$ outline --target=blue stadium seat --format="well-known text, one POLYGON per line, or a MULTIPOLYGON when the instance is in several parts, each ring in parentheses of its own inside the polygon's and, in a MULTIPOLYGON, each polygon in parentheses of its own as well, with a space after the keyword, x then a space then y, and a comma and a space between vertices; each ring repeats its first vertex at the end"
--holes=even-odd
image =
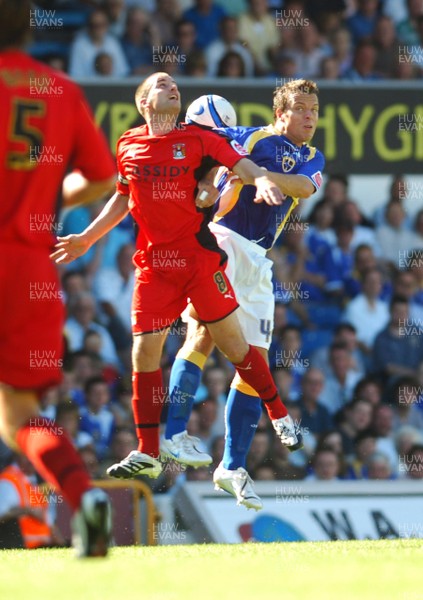
POLYGON ((329 329, 319 329, 317 330, 304 330, 302 333, 302 354, 306 357, 310 357, 314 351, 321 347, 328 346, 331 344, 333 336, 333 331, 329 329))
POLYGON ((334 329, 341 320, 342 310, 338 305, 332 304, 313 303, 313 304, 308 305, 308 312, 310 320, 313 323, 317 326, 323 329, 334 329))

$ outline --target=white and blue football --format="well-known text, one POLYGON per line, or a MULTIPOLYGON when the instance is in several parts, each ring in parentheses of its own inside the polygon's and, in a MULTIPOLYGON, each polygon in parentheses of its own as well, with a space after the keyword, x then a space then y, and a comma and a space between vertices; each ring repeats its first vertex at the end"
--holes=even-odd
POLYGON ((185 122, 191 124, 196 124, 205 127, 211 127, 215 128, 224 127, 234 127, 237 123, 237 119, 235 111, 231 104, 224 98, 218 95, 212 94, 201 96, 192 102, 188 108, 186 113, 185 122))

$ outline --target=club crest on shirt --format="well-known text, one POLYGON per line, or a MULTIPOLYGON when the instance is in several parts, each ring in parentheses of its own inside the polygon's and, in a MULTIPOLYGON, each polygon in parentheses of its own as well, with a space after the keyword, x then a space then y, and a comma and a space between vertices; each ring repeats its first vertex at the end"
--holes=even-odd
POLYGON ((173 150, 173 158, 176 159, 184 159, 186 156, 186 150, 185 145, 184 143, 180 143, 178 144, 173 144, 172 148, 173 150))
POLYGON ((296 162, 295 158, 291 155, 284 155, 281 162, 282 164, 282 169, 284 173, 288 173, 289 172, 295 167, 296 163, 296 162))

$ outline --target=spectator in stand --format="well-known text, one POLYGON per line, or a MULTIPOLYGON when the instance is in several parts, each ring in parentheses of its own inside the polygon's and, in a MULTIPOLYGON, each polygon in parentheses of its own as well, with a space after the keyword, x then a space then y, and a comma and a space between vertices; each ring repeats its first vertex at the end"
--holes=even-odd
POLYGON ((401 377, 395 383, 391 391, 390 398, 391 403, 394 410, 394 419, 393 428, 396 434, 400 428, 406 426, 411 426, 423 432, 423 412, 417 407, 419 398, 419 388, 417 380, 412 377, 401 377))
POLYGON ((92 447, 94 450, 94 441, 92 436, 86 432, 79 430, 79 425, 80 417, 78 407, 77 405, 70 402, 60 402, 57 407, 55 420, 58 427, 67 432, 75 447, 79 450, 88 446, 92 447))
POLYGON ((367 355, 371 353, 374 341, 377 335, 387 324, 389 320, 389 310, 387 302, 380 300, 379 298, 382 291, 382 275, 378 269, 374 268, 366 271, 363 277, 362 288, 362 292, 353 299, 348 302, 343 316, 343 320, 353 325, 356 330, 360 349, 367 355))
POLYGON ((346 176, 341 174, 334 174, 329 177, 326 183, 324 189, 323 198, 331 205, 333 209, 336 209, 346 202, 348 198, 348 180, 346 176))
POLYGON ((120 38, 124 32, 127 12, 127 8, 125 4, 125 0, 103 0, 103 7, 108 17, 109 23, 109 33, 110 33, 117 38, 120 38))
POLYGON ((305 5, 306 13, 317 26, 322 35, 329 36, 340 28, 344 20, 344 16, 346 5, 345 0, 306 0, 305 5))
POLYGON ((407 0, 384 0, 382 7, 382 13, 390 17, 396 25, 406 19, 408 15, 407 10, 407 0))
POLYGON ((77 34, 70 48, 69 73, 73 78, 92 78, 95 74, 95 58, 101 51, 111 56, 113 63, 113 71, 112 75, 115 77, 125 77, 129 72, 129 68, 124 54, 120 44, 109 31, 109 23, 107 14, 102 9, 96 8, 91 14, 88 21, 88 29, 77 34))
POLYGON ((301 380, 307 368, 309 361, 302 356, 301 345, 301 338, 300 329, 293 325, 288 325, 282 330, 280 339, 281 343, 282 351, 276 354, 275 363, 270 365, 273 368, 282 368, 288 370, 292 377, 292 384, 290 389, 289 396, 292 400, 297 400, 301 392, 301 380))
POLYGON ((220 59, 218 66, 217 77, 230 77, 234 78, 245 77, 245 65, 241 55, 234 51, 229 51, 220 59))
POLYGON ((295 59, 291 56, 282 51, 277 53, 273 60, 273 64, 274 68, 273 75, 276 79, 293 79, 297 78, 297 67, 295 59))
POLYGON ((377 21, 373 36, 373 40, 377 51, 377 55, 375 65, 376 72, 384 78, 391 79, 395 76, 395 72, 399 61, 399 42, 396 36, 395 24, 388 16, 380 15, 377 21))
POLYGON ((0 549, 22 548, 31 549, 65 545, 65 541, 61 533, 54 523, 53 514, 49 507, 49 496, 39 486, 35 469, 27 457, 19 453, 12 455, 11 462, 5 469, 0 472, 0 549))
POLYGON ((292 300, 291 305, 300 314, 300 318, 308 325, 301 302, 294 298, 290 298, 292 290, 297 286, 307 299, 320 301, 325 299, 324 288, 326 283, 325 262, 326 252, 312 254, 303 243, 304 232, 302 227, 285 229, 281 240, 282 248, 278 251, 278 241, 268 255, 274 261, 274 271, 277 291, 279 289, 281 301, 286 301, 286 296, 292 300))
POLYGON ((381 452, 387 456, 394 471, 396 474, 398 471, 398 455, 396 449, 394 440, 393 423, 394 414, 392 407, 385 405, 381 405, 374 408, 372 429, 376 437, 376 451, 381 452))
POLYGON ((367 459, 375 452, 376 444, 376 437, 369 429, 361 432, 355 437, 354 444, 354 455, 349 458, 346 475, 346 479, 350 479, 354 480, 359 479, 368 479, 367 459))
POLYGON ((287 449, 279 443, 278 445, 273 437, 273 443, 271 451, 271 459, 266 463, 272 467, 276 480, 299 480, 305 478, 305 470, 301 467, 296 466, 291 463, 292 454, 287 449))
POLYGON ((415 326, 409 318, 409 308, 407 298, 399 296, 394 296, 391 301, 390 308, 390 320, 387 326, 376 337, 373 350, 373 372, 382 378, 387 386, 391 384, 399 377, 406 376, 413 377, 419 364, 423 359, 423 346, 422 337, 419 333, 419 328, 415 326))
POLYGON ((333 56, 329 56, 322 59, 320 66, 320 72, 318 76, 323 79, 330 80, 336 80, 341 78, 341 74, 340 67, 338 60, 333 56))
POLYGON ((349 71, 352 66, 353 56, 353 46, 351 34, 348 29, 341 28, 335 31, 334 31, 330 39, 333 53, 333 57, 338 61, 340 77, 342 77, 349 71))
POLYGON ((406 475, 408 479, 417 480, 423 479, 423 444, 417 444, 412 446, 405 458, 406 475))
POLYGON ((131 345, 131 311, 132 297, 134 286, 134 266, 132 261, 132 257, 135 251, 135 246, 132 244, 125 244, 119 250, 116 261, 116 268, 113 269, 107 268, 99 270, 94 281, 94 294, 100 306, 103 316, 105 316, 107 328, 111 335, 118 351, 121 350, 126 351, 131 345))
POLYGON ((72 270, 68 270, 63 272, 61 279, 62 285, 62 289, 64 296, 64 301, 67 301, 71 295, 77 294, 83 292, 89 291, 89 283, 83 271, 72 270))
MULTIPOLYGON (((347 322, 340 322, 334 330, 333 343, 341 343, 346 344, 351 354, 351 369, 358 373, 362 377, 365 371, 365 364, 362 352, 359 348, 356 330, 354 326, 347 322)), ((315 351, 311 358, 311 366, 318 369, 326 376, 330 374, 331 370, 329 358, 329 346, 323 346, 315 351)))
POLYGON ((222 435, 224 431, 224 424, 223 419, 218 420, 219 412, 219 406, 216 398, 206 398, 204 401, 194 406, 194 410, 198 412, 199 418, 199 430, 198 435, 203 445, 203 449, 210 454, 211 445, 216 437, 222 435))
POLYGON ((205 49, 213 42, 219 39, 219 33, 220 23, 227 13, 222 7, 214 3, 213 0, 194 0, 194 6, 183 13, 183 19, 192 22, 195 28, 197 35, 196 43, 200 49, 205 49))
MULTIPOLYGON (((400 175, 394 175, 389 190, 389 197, 386 203, 383 204, 376 209, 373 215, 372 219, 376 227, 378 227, 387 223, 386 218, 386 206, 392 202, 399 202, 402 206, 405 195, 406 183, 403 175, 399 174, 400 175)), ((402 225, 406 229, 411 229, 411 221, 408 215, 407 215, 402 225)))
POLYGON ((395 473, 393 469, 389 459, 384 453, 380 452, 375 452, 368 457, 366 461, 365 465, 367 472, 367 478, 371 480, 388 480, 395 479, 395 473))
POLYGON ((364 244, 370 245, 375 255, 376 256, 380 256, 380 249, 374 232, 372 228, 373 224, 370 220, 363 216, 358 207, 356 202, 347 199, 342 205, 335 210, 335 224, 339 221, 349 221, 353 223, 354 227, 354 235, 350 245, 354 251, 359 245, 364 244))
POLYGON ((357 44, 362 40, 371 37, 375 30, 378 17, 378 0, 357 0, 357 10, 347 21, 347 26, 351 33, 352 34, 354 43, 357 44))
POLYGON ((395 435, 395 444, 398 455, 403 455, 408 453, 413 445, 423 443, 423 432, 421 429, 417 429, 411 426, 403 426, 398 429, 395 435))
MULTIPOLYGON (((415 250, 407 256, 406 265, 408 270, 412 272, 417 282, 417 289, 416 293, 414 297, 414 301, 423 306, 423 269, 422 250, 415 250)), ((400 268, 404 266, 404 264, 400 264, 400 268)))
POLYGON ((406 221, 406 214, 401 204, 395 201, 392 201, 386 206, 385 213, 386 224, 380 225, 376 232, 378 243, 382 251, 383 258, 391 264, 391 266, 397 267, 399 263, 400 252, 408 252, 414 249, 423 247, 422 243, 415 233, 406 229, 405 225, 406 221))
POLYGON ((84 341, 84 336, 86 332, 90 330, 98 332, 102 339, 102 345, 101 358, 107 364, 119 367, 119 361, 113 341, 109 333, 105 328, 94 321, 96 314, 95 300, 92 294, 88 292, 83 292, 70 298, 68 304, 68 318, 65 324, 65 332, 69 345, 70 351, 76 351, 82 349, 84 341))
POLYGON ((146 13, 139 8, 133 7, 128 10, 125 30, 122 39, 122 46, 130 71, 130 75, 142 75, 150 73, 155 68, 161 67, 161 63, 159 63, 161 46, 161 40, 159 32, 154 23, 146 13))
POLYGON ((248 12, 241 15, 239 19, 239 32, 240 38, 246 43, 247 47, 251 52, 254 59, 255 69, 256 76, 263 76, 271 72, 272 67, 271 62, 271 57, 276 51, 279 40, 279 36, 274 17, 268 13, 268 4, 267 0, 248 0, 249 8, 248 12))
POLYGON ((416 244, 415 248, 420 248, 420 250, 423 246, 423 208, 416 213, 416 215, 414 221, 414 225, 413 229, 416 237, 416 244))
MULTIPOLYGON (((201 56, 205 56, 196 43, 197 35, 194 24, 190 21, 182 19, 175 23, 174 32, 174 39, 173 46, 177 48, 178 63, 177 65, 179 74, 180 73, 185 75, 186 65, 192 55, 198 56, 199 51, 201 56)), ((165 62, 162 66, 166 66, 165 62)))
POLYGON ((408 15, 406 19, 398 24, 397 29, 398 38, 402 44, 411 45, 419 45, 420 41, 417 22, 419 17, 423 16, 423 6, 420 0, 407 0, 407 7, 408 15))
POLYGON ((159 36, 163 45, 171 45, 174 41, 174 29, 175 23, 179 21, 181 17, 181 9, 178 0, 156 0, 156 10, 151 14, 151 19, 158 31, 159 36))
POLYGON ((356 399, 356 398, 363 399, 369 402, 374 408, 382 403, 382 385, 379 379, 371 376, 366 376, 358 382, 354 389, 353 398, 356 399))
MULTIPOLYGON (((257 469, 265 463, 266 459, 268 459, 270 455, 271 439, 268 432, 261 431, 255 433, 250 449, 247 460, 247 469, 253 479, 256 478, 255 474, 257 469)), ((221 458, 223 455, 222 451, 221 458)))
POLYGON ((323 373, 315 368, 309 368, 303 376, 301 384, 302 393, 298 401, 298 405, 301 411, 301 427, 309 430, 312 434, 316 435, 327 432, 333 428, 333 424, 332 417, 326 407, 321 404, 319 399, 324 387, 324 380, 323 373))
POLYGON ((351 459, 354 453, 354 443, 357 436, 362 432, 367 430, 371 424, 372 420, 373 406, 368 402, 361 399, 355 399, 343 408, 339 429, 342 437, 343 453, 346 455, 347 459, 351 459))
POLYGON ((328 247, 328 251, 324 254, 322 258, 324 278, 325 282, 324 287, 327 296, 339 300, 341 300, 345 290, 345 284, 351 277, 353 266, 353 255, 352 242, 354 234, 354 225, 349 221, 339 221, 334 225, 337 241, 337 245, 328 247))
POLYGON ((321 403, 326 407, 332 416, 336 413, 352 400, 353 392, 354 388, 361 376, 351 368, 351 353, 346 344, 337 343, 330 346, 330 357, 331 373, 326 379, 325 386, 320 398, 321 403))
POLYGON ((85 446, 79 450, 79 454, 90 476, 90 479, 93 480, 97 479, 101 477, 101 472, 100 467, 99 460, 94 449, 89 446, 85 446))
POLYGON ((344 75, 343 79, 357 82, 377 80, 381 78, 380 77, 375 70, 376 58, 376 49, 372 41, 363 39, 356 47, 353 58, 352 66, 344 75))
POLYGON ((250 77, 254 76, 254 63, 253 58, 249 50, 242 43, 239 37, 239 28, 237 19, 230 16, 225 16, 220 23, 220 38, 210 44, 207 48, 205 52, 208 67, 207 72, 207 76, 216 76, 219 64, 221 60, 227 52, 232 51, 237 53, 242 59, 245 71, 245 76, 250 77))
POLYGON ((296 50, 290 52, 296 63, 298 76, 306 78, 316 78, 319 74, 322 60, 329 56, 329 51, 323 45, 316 25, 310 20, 308 25, 300 28, 298 32, 298 45, 296 50))
POLYGON ((329 245, 332 246, 336 245, 336 236, 333 230, 334 210, 327 200, 322 199, 315 204, 309 219, 310 224, 304 235, 304 242, 311 252, 313 252, 315 248, 319 247, 321 242, 324 242, 329 245))
POLYGON ((64 367, 64 374, 67 379, 67 394, 73 403, 80 407, 85 406, 85 395, 84 391, 87 380, 95 376, 101 375, 101 370, 102 364, 99 364, 96 358, 89 353, 83 350, 79 350, 68 355, 64 367))
POLYGON ((322 448, 313 456, 312 463, 312 472, 304 479, 307 481, 335 481, 339 479, 340 469, 340 460, 338 454, 334 451, 328 448, 322 448))
POLYGON ((95 58, 95 63, 94 61, 95 69, 95 76, 108 77, 112 76, 114 67, 113 66, 113 59, 111 55, 105 52, 100 52, 95 58))
MULTIPOLYGON (((362 287, 364 276, 368 270, 378 268, 378 261, 371 246, 367 244, 360 244, 355 248, 354 257, 354 268, 352 273, 345 283, 345 291, 348 297, 354 298, 362 292, 362 287)), ((392 295, 392 285, 388 278, 383 277, 382 290, 379 297, 384 300, 388 298, 392 295)))
POLYGON ((110 391, 106 381, 101 377, 94 377, 87 381, 85 388, 86 406, 80 409, 81 420, 80 427, 81 431, 88 433, 93 438, 95 449, 97 456, 100 460, 104 458, 108 451, 115 427, 115 423, 113 415, 109 408, 110 398, 110 391))

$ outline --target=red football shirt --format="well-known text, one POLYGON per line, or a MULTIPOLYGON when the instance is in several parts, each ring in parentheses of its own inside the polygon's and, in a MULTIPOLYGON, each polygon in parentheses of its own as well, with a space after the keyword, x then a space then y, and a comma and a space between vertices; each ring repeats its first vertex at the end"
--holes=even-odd
POLYGON ((104 135, 93 125, 91 112, 78 86, 65 76, 19 51, 5 51, 0 53, 0 164, 0 186, 2 197, 0 204, 0 242, 17 242, 21 244, 50 248, 53 242, 51 230, 56 218, 56 209, 63 179, 69 168, 78 169, 92 182, 114 177, 115 166, 104 135))
POLYGON ((206 225, 206 213, 195 206, 196 189, 198 182, 210 168, 218 164, 232 168, 239 160, 247 155, 243 148, 222 134, 183 124, 167 134, 159 136, 149 135, 147 125, 132 129, 123 134, 117 145, 117 158, 119 177, 116 190, 121 194, 130 196, 129 205, 131 213, 139 227, 139 233, 137 237, 137 250, 151 251, 153 247, 180 248, 199 247, 194 245, 195 240, 204 246, 208 246, 210 233, 206 225))

